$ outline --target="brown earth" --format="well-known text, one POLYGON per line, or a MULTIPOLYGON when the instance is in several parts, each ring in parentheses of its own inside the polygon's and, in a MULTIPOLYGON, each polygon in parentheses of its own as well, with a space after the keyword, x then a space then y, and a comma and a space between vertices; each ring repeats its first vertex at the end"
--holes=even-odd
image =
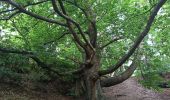
MULTIPOLYGON (((104 95, 106 96, 106 100, 170 100, 170 89, 164 89, 161 93, 150 90, 145 88, 137 82, 135 78, 130 78, 124 82, 115 86, 110 87, 102 89, 104 90, 104 95)), ((54 91, 40 91, 31 90, 27 89, 27 90, 24 89, 14 85, 10 85, 2 83, 0 83, 0 100, 83 100, 81 99, 77 99, 70 96, 63 96, 54 91)))
POLYGON ((33 86, 29 87, 30 88, 26 87, 22 87, 17 85, 11 84, 0 83, 0 100, 74 100, 74 98, 70 96, 64 96, 60 94, 56 91, 53 91, 56 89, 51 89, 51 87, 49 86, 44 86, 45 89, 47 87, 49 87, 49 90, 47 90, 43 89, 43 87, 42 86, 40 90, 40 86, 39 88, 33 88, 33 86))
POLYGON ((144 88, 141 84, 139 84, 135 78, 131 78, 127 80, 122 83, 115 86, 110 87, 106 88, 104 88, 104 95, 106 96, 106 100, 170 100, 170 89, 166 88, 168 89, 163 89, 163 91, 161 92, 155 92, 155 91, 144 88))

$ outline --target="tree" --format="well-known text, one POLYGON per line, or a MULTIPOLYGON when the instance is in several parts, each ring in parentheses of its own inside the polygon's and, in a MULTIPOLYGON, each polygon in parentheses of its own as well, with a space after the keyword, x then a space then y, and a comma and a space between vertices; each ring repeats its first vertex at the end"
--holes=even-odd
POLYGON ((109 0, 108 1, 102 0, 97 1, 95 0, 81 0, 83 1, 75 0, 24 0, 0 0, 1 2, 0 8, 1 20, 12 20, 8 23, 10 27, 14 27, 17 32, 21 35, 25 45, 22 49, 6 48, 1 46, 0 51, 3 53, 9 53, 20 54, 29 57, 35 61, 40 67, 46 70, 50 73, 56 73, 58 78, 64 75, 72 75, 78 77, 76 81, 81 81, 83 84, 84 90, 86 94, 87 100, 100 100, 102 95, 101 87, 107 87, 115 85, 121 83, 132 75, 136 68, 134 59, 136 59, 135 55, 132 56, 144 38, 148 33, 160 8, 162 7, 167 0, 160 0, 157 2, 153 0, 149 0, 148 5, 144 6, 140 6, 144 1, 142 0, 137 2, 132 0, 125 1, 109 0), (40 50, 45 49, 44 51, 49 51, 49 47, 55 54, 57 46, 55 43, 59 40, 65 38, 66 40, 61 42, 65 45, 71 41, 75 44, 71 44, 75 49, 79 56, 77 56, 81 61, 74 58, 68 58, 74 61, 74 63, 78 63, 78 67, 75 71, 63 72, 59 72, 53 69, 37 53, 40 48, 37 50, 38 46, 33 48, 37 43, 41 44, 44 40, 46 41, 45 37, 51 38, 54 36, 58 37, 53 40, 48 41, 44 43, 40 50), (117 60, 115 64, 108 67, 102 67, 102 63, 104 62, 103 56, 109 56, 108 50, 112 53, 109 46, 115 42, 120 45, 122 41, 120 40, 129 38, 124 45, 131 44, 133 40, 135 41, 131 47, 127 46, 124 48, 127 49, 122 51, 125 55, 119 54, 115 56, 114 61, 117 60), (49 30, 47 31, 53 32, 52 37, 48 36, 48 32, 47 34, 42 36, 42 40, 36 38, 34 43, 30 43, 28 38, 26 36, 27 32, 33 32, 34 34, 39 33, 45 30, 49 30), (116 76, 103 79, 101 77, 108 74, 112 73, 116 71, 124 65, 128 61, 133 61, 129 67, 125 67, 122 73, 116 76), (38 30, 34 27, 40 22, 47 24, 45 28, 40 26, 38 30), (148 19, 144 13, 151 12, 148 19), (133 20, 135 24, 131 28, 129 27, 133 22, 133 20), (18 24, 18 20, 22 19, 22 23, 18 24), (23 23, 28 23, 28 25, 20 25, 23 23), (33 26, 28 26, 30 23, 35 25, 33 26), (139 15, 144 9, 146 11, 139 15), (111 41, 105 43, 109 38, 111 41), (134 39, 136 34, 138 35, 135 40, 134 39), (134 35, 129 33, 134 32, 134 35), (27 17, 21 17, 27 15, 27 17), (114 9, 111 7, 115 6, 114 9), (33 46, 28 46, 31 44, 33 46), (51 46, 55 48, 51 48, 51 46), (116 57, 121 56, 123 57, 116 57))

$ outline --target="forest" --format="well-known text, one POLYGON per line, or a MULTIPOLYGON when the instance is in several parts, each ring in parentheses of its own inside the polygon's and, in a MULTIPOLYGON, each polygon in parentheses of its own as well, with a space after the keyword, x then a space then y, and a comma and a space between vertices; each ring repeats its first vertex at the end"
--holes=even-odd
POLYGON ((0 100, 170 100, 170 39, 170 0, 0 0, 0 100))

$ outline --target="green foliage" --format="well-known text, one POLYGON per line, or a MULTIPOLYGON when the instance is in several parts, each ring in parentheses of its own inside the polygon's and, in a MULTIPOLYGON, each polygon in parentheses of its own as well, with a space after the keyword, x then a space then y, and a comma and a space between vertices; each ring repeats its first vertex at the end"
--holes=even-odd
POLYGON ((158 86, 161 84, 161 83, 165 81, 160 75, 158 72, 147 72, 143 75, 144 79, 139 81, 142 85, 150 89, 156 90, 159 91, 162 89, 158 86))
MULTIPOLYGON (((96 21, 98 34, 98 38, 97 43, 100 47, 104 45, 117 36, 123 36, 123 39, 116 42, 106 47, 101 53, 101 69, 107 69, 111 65, 115 64, 119 60, 121 56, 125 54, 132 44, 134 40, 138 35, 144 27, 146 23, 152 7, 156 4, 158 0, 91 0, 64 0, 64 5, 69 16, 79 23, 84 33, 88 28, 88 21, 92 19, 96 15, 96 21), (76 7, 78 6, 85 10, 90 11, 90 17, 86 19, 86 17, 81 9, 76 7), (77 5, 72 5, 65 1, 73 1, 77 5)), ((37 57, 41 60, 49 65, 52 69, 63 73, 77 69, 80 65, 79 62, 83 61, 82 56, 85 55, 81 53, 72 37, 68 31, 68 29, 56 25, 41 21, 27 15, 23 14, 19 14, 6 21, 0 21, 0 30, 2 30, 4 35, 0 34, 0 46, 8 48, 12 47, 15 48, 35 52, 37 57), (64 37, 60 39, 60 38, 64 33, 68 33, 64 37)), ((170 45, 167 45, 170 43, 169 34, 170 25, 169 11, 170 7, 169 2, 164 6, 162 11, 158 13, 157 19, 153 25, 148 37, 142 42, 140 49, 140 55, 139 64, 140 68, 135 72, 139 76, 143 76, 139 73, 143 72, 146 80, 141 81, 145 86, 150 87, 157 89, 158 82, 163 80, 159 77, 158 73, 162 72, 169 71, 170 51, 170 45), (146 58, 142 59, 143 55, 146 58), (148 42, 152 42, 151 44, 148 42)), ((0 78, 5 76, 21 80, 23 74, 28 76, 27 78, 35 81, 44 80, 50 80, 50 76, 46 75, 46 71, 42 70, 32 59, 20 55, 10 54, 0 54, 0 78)), ((36 14, 62 22, 65 22, 63 18, 55 14, 51 6, 51 2, 47 2, 41 4, 27 7, 26 10, 30 11, 36 14)), ((22 6, 35 2, 40 0, 14 0, 22 6)), ((11 8, 8 4, 0 3, 0 11, 11 8)), ((0 17, 4 17, 8 16, 12 13, 11 12, 3 14, 0 17)), ((66 77, 66 79, 73 79, 73 77, 71 76, 66 77)))
POLYGON ((9 82, 17 84, 19 84, 22 78, 21 77, 19 74, 14 72, 10 69, 9 68, 5 68, 1 66, 0 71, 0 77, 1 81, 9 82))

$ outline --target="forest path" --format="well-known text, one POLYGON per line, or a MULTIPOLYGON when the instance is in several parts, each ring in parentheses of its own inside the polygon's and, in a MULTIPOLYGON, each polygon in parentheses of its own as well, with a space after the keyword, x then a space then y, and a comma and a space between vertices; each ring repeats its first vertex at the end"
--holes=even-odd
POLYGON ((106 96, 106 100, 170 100, 170 89, 164 89, 163 92, 159 93, 152 90, 147 89, 145 88, 140 84, 139 84, 135 78, 129 78, 129 79, 120 84, 118 84, 118 85, 106 88, 104 88, 104 95, 106 96))

